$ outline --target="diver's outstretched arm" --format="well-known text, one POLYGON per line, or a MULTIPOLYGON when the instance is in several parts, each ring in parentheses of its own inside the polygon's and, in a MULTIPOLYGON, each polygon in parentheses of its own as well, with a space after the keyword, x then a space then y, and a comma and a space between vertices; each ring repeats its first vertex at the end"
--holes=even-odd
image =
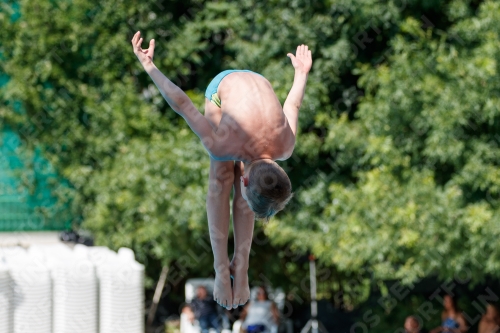
POLYGON ((181 89, 172 82, 154 65, 153 60, 155 45, 154 38, 150 41, 148 49, 142 49, 141 44, 143 40, 140 36, 140 32, 137 32, 131 40, 134 52, 144 68, 155 84, 164 98, 174 111, 183 117, 193 131, 201 140, 203 144, 212 157, 218 157, 219 155, 217 148, 221 145, 216 144, 217 138, 211 126, 206 118, 198 111, 189 98, 181 89))
POLYGON ((309 51, 307 45, 299 45, 297 48, 295 57, 291 52, 286 55, 291 58, 292 64, 295 69, 294 81, 291 89, 283 106, 283 110, 287 118, 290 127, 295 136, 297 128, 299 108, 300 108, 305 93, 305 89, 308 75, 312 65, 312 57, 310 49, 309 51))

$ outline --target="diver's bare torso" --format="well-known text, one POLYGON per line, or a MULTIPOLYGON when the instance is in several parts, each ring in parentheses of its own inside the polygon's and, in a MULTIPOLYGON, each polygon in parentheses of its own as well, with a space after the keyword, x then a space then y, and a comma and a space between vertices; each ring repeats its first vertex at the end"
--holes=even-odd
POLYGON ((268 80, 257 74, 250 72, 233 72, 224 77, 218 87, 218 95, 221 100, 221 108, 206 100, 205 116, 216 131, 216 145, 220 147, 218 156, 211 156, 216 160, 236 160, 247 162, 257 159, 264 158, 275 160, 283 160, 289 157, 293 150, 295 142, 295 136, 290 127, 281 105, 268 80))

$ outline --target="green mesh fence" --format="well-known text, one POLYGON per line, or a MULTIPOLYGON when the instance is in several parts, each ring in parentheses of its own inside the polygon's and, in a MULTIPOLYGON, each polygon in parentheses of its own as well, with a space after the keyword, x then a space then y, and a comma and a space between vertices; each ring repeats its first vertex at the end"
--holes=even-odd
MULTIPOLYGON (((0 126, 0 231, 27 231, 60 230, 70 229, 72 219, 68 205, 60 205, 57 199, 53 194, 53 190, 59 186, 63 186, 64 181, 59 178, 49 164, 38 151, 34 152, 32 159, 28 161, 30 165, 25 165, 26 157, 20 150, 21 143, 18 135, 5 126, 0 126)), ((10 18, 13 22, 20 17, 19 5, 15 2, 7 5, 5 1, 0 0, 4 5, 10 7, 10 18)), ((4 73, 0 73, 0 88, 6 85, 9 79, 4 73)), ((23 112, 21 105, 16 105, 16 111, 23 112)), ((0 50, 0 60, 4 58, 0 50)))
POLYGON ((28 167, 24 165, 20 149, 21 142, 18 135, 8 129, 4 129, 0 134, 0 231, 31 231, 54 230, 63 230, 71 228, 71 219, 68 206, 60 205, 53 191, 58 186, 63 186, 58 179, 56 174, 47 161, 41 155, 39 151, 35 151, 28 167))

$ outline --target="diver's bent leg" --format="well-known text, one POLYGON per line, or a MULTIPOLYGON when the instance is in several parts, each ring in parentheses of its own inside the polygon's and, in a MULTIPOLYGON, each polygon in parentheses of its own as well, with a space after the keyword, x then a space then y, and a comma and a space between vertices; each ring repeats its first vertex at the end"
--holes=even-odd
POLYGON ((207 119, 214 130, 217 130, 221 120, 222 116, 222 110, 216 105, 210 101, 206 98, 205 99, 205 106, 204 115, 206 119, 207 119))
POLYGON ((231 272, 234 278, 233 285, 233 308, 246 303, 249 299, 250 295, 248 277, 249 256, 253 238, 254 220, 254 214, 249 207, 246 201, 241 194, 241 187, 240 178, 243 174, 243 162, 236 161, 234 169, 234 193, 232 206, 233 208, 233 222, 235 249, 234 255, 230 265, 231 272))
POLYGON ((232 161, 220 162, 211 159, 209 177, 209 188, 206 203, 208 223, 211 243, 214 256, 214 267, 216 274, 214 288, 214 300, 221 305, 230 308, 232 305, 232 292, 230 279, 229 262, 227 250, 228 235, 229 229, 230 209, 229 205, 231 189, 234 174, 232 161))

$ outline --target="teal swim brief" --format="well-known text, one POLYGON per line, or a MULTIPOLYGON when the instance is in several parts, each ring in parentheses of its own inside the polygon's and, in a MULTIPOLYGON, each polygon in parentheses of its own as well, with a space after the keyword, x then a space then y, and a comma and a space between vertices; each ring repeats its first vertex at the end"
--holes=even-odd
POLYGON ((227 75, 234 72, 253 72, 249 70, 225 70, 217 75, 210 83, 207 88, 205 93, 205 97, 215 104, 220 108, 221 106, 221 101, 218 95, 217 94, 218 87, 223 78, 227 75))

